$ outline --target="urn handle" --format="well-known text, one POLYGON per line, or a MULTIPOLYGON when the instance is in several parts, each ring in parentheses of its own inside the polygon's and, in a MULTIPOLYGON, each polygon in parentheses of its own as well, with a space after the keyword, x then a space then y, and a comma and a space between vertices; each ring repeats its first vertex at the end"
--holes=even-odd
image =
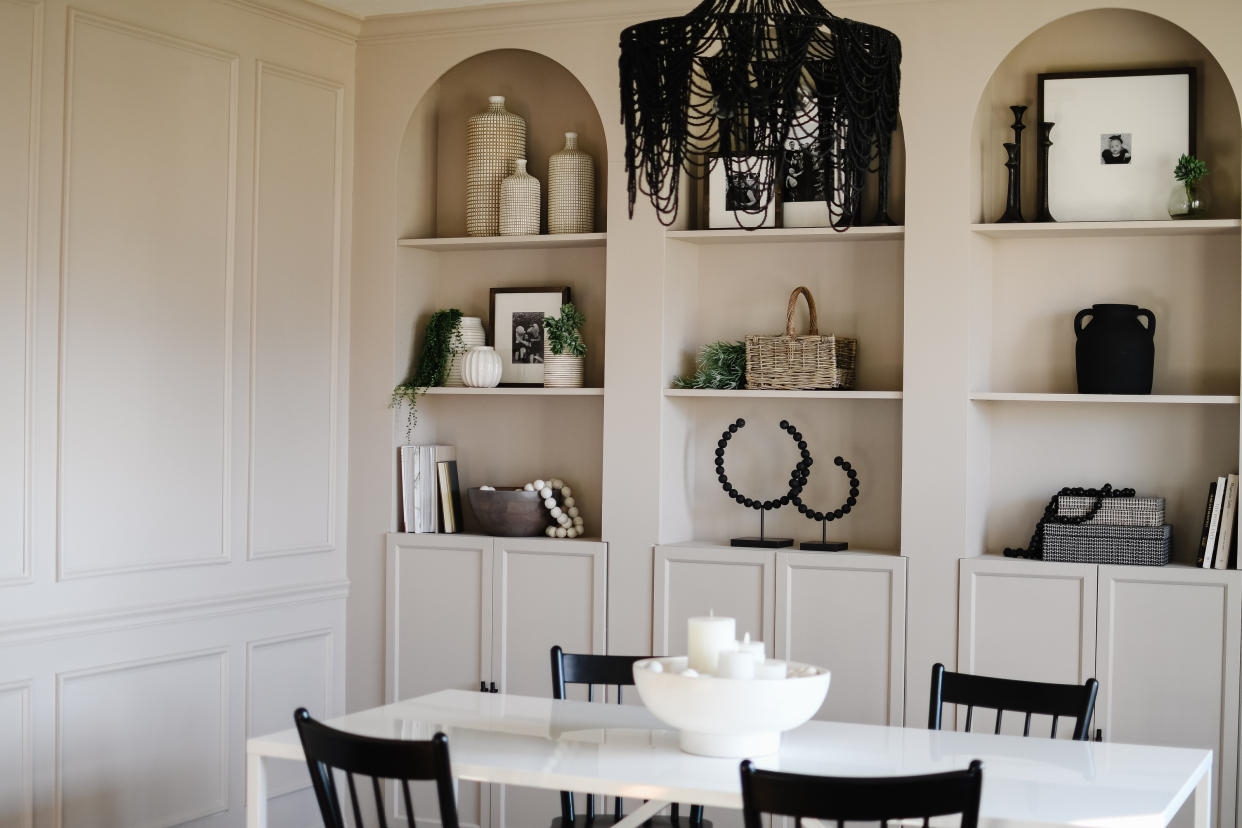
POLYGON ((1088 308, 1081 310, 1076 314, 1073 325, 1076 337, 1080 335, 1083 329, 1082 320, 1086 317, 1094 317, 1093 310, 1088 308))
POLYGON ((1154 338, 1154 334, 1156 329, 1156 318, 1152 311, 1144 308, 1141 308, 1136 311, 1137 316, 1146 318, 1148 323, 1146 328, 1148 335, 1154 338))

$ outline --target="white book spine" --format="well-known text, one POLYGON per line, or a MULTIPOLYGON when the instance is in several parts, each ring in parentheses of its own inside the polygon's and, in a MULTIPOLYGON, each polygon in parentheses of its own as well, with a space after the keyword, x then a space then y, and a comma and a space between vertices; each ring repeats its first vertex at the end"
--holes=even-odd
POLYGON ((402 531, 409 533, 416 531, 417 519, 417 495, 418 489, 416 485, 418 452, 418 446, 409 445, 401 446, 399 451, 402 516, 402 531))
POLYGON ((1208 536, 1203 564, 1203 568, 1214 568, 1216 543, 1218 538, 1221 521, 1221 514, 1223 510, 1224 495, 1227 484, 1227 478, 1222 476, 1217 479, 1217 495, 1213 505, 1208 536))
POLYGON ((1214 564, 1215 569, 1226 569, 1228 566, 1234 531, 1234 523, 1237 510, 1239 475, 1230 473, 1227 477, 1225 500, 1222 509, 1221 521, 1214 564))
POLYGON ((435 445, 427 447, 429 451, 428 464, 426 471, 429 491, 429 507, 433 513, 434 528, 429 531, 443 532, 442 504, 439 490, 438 463, 447 460, 456 460, 456 454, 455 447, 450 445, 435 445))

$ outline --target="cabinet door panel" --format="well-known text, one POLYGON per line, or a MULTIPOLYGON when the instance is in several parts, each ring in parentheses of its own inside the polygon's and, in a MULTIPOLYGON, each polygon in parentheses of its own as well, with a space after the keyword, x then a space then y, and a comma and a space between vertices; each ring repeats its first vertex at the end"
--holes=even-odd
MULTIPOLYGON (((971 558, 959 562, 959 636, 958 671, 1026 680, 1080 684, 1095 675, 1097 566, 1081 564, 1065 564, 997 558, 971 558)), ((996 719, 991 711, 977 710, 971 729, 990 731, 996 719)), ((1003 732, 1022 734, 1022 716, 1011 715, 1004 720, 1003 732)), ((1051 719, 1037 716, 1032 720, 1032 734, 1050 734, 1051 719)), ((1057 735, 1067 738, 1073 729, 1062 725, 1057 735)), ((912 689, 929 685, 912 681, 912 689)), ((964 711, 957 720, 964 727, 964 711)))
POLYGON ((829 693, 816 718, 872 724, 901 725, 903 720, 906 592, 905 586, 906 560, 900 557, 858 553, 830 554, 778 551, 776 563, 775 624, 775 657, 823 666, 832 672, 829 693))
POLYGON ((771 550, 716 547, 659 547, 655 549, 653 641, 653 652, 657 655, 684 655, 687 650, 687 618, 711 614, 736 618, 738 638, 749 632, 753 639, 763 638, 770 658, 773 653, 774 621, 773 595, 774 590, 775 552, 771 550))
POLYGON ((1242 573, 1188 568, 1100 567, 1098 666, 1101 685, 1096 719, 1106 741, 1201 748, 1214 751, 1213 792, 1217 825, 1233 825, 1237 779, 1240 592, 1242 573))
MULTIPOLYGON (((478 691, 480 682, 490 678, 492 642, 492 539, 475 536, 391 534, 388 539, 387 572, 387 630, 386 699, 388 703, 449 688, 478 691)), ((488 824, 488 786, 462 781, 457 797, 460 823, 475 828, 488 824)), ((416 803, 436 803, 435 786, 421 784, 412 789, 416 803)), ((398 798, 394 798, 397 819, 404 821, 398 798)), ((422 804, 421 813, 426 814, 429 806, 422 804)))
MULTIPOLYGON (((551 675, 549 651, 555 644, 570 652, 603 654, 605 645, 607 547, 605 543, 523 538, 494 538, 493 581, 496 587, 493 621, 493 676, 503 693, 550 697, 551 675)), ((494 828, 527 828, 546 824, 559 814, 559 797, 556 792, 497 785, 493 787, 492 810, 494 828)), ((574 687, 569 696, 585 698, 585 688, 574 687)))

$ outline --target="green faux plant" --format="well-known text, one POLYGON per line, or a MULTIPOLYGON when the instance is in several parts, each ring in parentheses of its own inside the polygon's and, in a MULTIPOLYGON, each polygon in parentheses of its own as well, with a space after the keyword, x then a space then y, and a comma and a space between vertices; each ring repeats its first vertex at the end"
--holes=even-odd
POLYGON ((673 384, 675 388, 693 389, 735 390, 745 388, 746 349, 744 342, 717 341, 703 346, 699 353, 695 372, 689 376, 676 378, 673 384))
POLYGON ((544 316, 543 325, 547 335, 547 340, 551 353, 555 355, 571 355, 577 357, 584 357, 587 349, 579 330, 585 322, 585 317, 571 302, 561 305, 559 317, 544 316))
POLYGON ((434 311, 427 324, 422 351, 408 379, 394 389, 390 401, 390 408, 405 404, 408 410, 406 429, 406 440, 411 438, 413 429, 417 422, 417 399, 419 394, 430 387, 442 386, 448 374, 452 358, 466 350, 461 334, 462 311, 455 309, 434 311))
POLYGON ((1208 169, 1206 163, 1192 156, 1184 154, 1179 157, 1174 173, 1176 180, 1185 182, 1192 187, 1199 181, 1208 175, 1208 169))

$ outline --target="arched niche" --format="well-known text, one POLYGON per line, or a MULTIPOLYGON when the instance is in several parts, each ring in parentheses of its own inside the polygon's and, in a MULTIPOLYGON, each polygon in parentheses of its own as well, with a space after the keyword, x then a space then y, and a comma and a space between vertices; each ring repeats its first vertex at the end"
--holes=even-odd
POLYGON ((572 73, 551 58, 529 50, 505 49, 479 53, 450 68, 429 89, 414 109, 404 133, 397 169, 397 227, 402 237, 418 238, 466 236, 466 128, 468 117, 487 109, 489 95, 504 95, 507 109, 527 120, 528 171, 543 184, 545 233, 548 158, 564 146, 564 132, 573 131, 579 134, 579 148, 593 157, 596 171, 596 231, 606 231, 607 149, 602 121, 587 91, 572 73))
MULTIPOLYGON (((994 71, 981 96, 974 117, 971 142, 974 183, 970 218, 971 222, 994 222, 1004 211, 1006 195, 1005 153, 1002 144, 1012 140, 1012 114, 1008 106, 1026 104, 1029 108, 1024 119, 1022 187, 1024 217, 1030 220, 1036 212, 1037 75, 1041 73, 1192 66, 1198 70, 1196 155, 1208 164, 1209 218, 1236 218, 1240 216, 1239 183, 1242 170, 1242 133, 1237 96, 1216 58, 1190 33, 1162 17, 1130 9, 1104 8, 1074 13, 1046 24, 1015 46, 994 71)), ((1169 188, 1174 182, 1169 170, 1169 188)))

